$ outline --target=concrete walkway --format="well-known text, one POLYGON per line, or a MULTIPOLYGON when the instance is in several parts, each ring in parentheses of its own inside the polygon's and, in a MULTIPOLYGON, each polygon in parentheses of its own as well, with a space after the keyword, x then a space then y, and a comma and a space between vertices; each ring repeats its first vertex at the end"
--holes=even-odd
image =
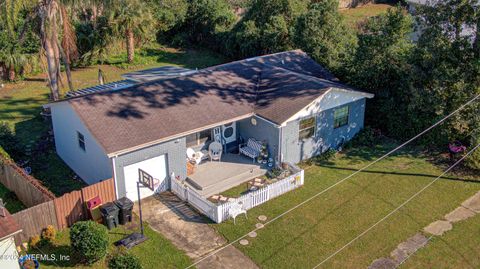
POLYGON ((433 236, 440 236, 452 229, 454 223, 465 220, 480 212, 480 191, 466 200, 457 208, 444 216, 444 219, 435 221, 423 228, 424 233, 428 234, 429 238, 428 238, 420 232, 398 245, 396 249, 390 253, 390 257, 385 258, 383 257, 376 260, 367 268, 372 269, 391 269, 396 268, 417 251, 425 246, 433 236))
MULTIPOLYGON (((195 211, 188 205, 173 194, 169 192, 165 192, 142 200, 142 211, 144 221, 148 222, 151 228, 165 236, 168 239, 176 246, 187 254, 193 261, 197 261, 212 251, 219 248, 228 242, 208 225, 210 221, 195 211)), ((230 246, 208 258, 195 266, 198 268, 226 268, 239 269, 258 268, 258 266, 240 251, 233 246, 230 246)), ((138 208, 136 205, 135 209, 137 214, 138 208)))

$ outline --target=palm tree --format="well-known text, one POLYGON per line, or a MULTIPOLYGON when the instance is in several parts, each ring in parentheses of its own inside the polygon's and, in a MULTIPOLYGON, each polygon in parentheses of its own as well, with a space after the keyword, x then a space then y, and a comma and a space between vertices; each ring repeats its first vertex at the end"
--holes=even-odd
POLYGON ((139 35, 143 34, 151 23, 152 17, 145 3, 139 0, 121 0, 119 1, 114 1, 113 9, 110 15, 110 19, 113 24, 115 31, 120 35, 124 35, 126 43, 127 55, 127 59, 128 63, 132 63, 134 59, 135 43, 135 35, 139 35))
POLYGON ((64 63, 70 90, 73 90, 73 86, 71 80, 70 66, 72 58, 78 57, 75 38, 75 34, 70 23, 70 19, 63 4, 60 0, 39 0, 36 12, 37 15, 40 20, 40 37, 47 64, 49 83, 51 91, 51 97, 54 101, 60 99, 60 90, 59 83, 61 80, 60 58, 63 62, 64 63), (59 29, 61 25, 63 29, 59 29), (59 34, 61 30, 62 35, 59 34))

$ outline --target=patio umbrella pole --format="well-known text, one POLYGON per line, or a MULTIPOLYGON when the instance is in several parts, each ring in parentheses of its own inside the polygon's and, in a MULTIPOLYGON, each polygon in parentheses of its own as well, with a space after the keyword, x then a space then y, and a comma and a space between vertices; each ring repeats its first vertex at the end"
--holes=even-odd
POLYGON ((137 189, 138 199, 139 209, 140 225, 141 233, 143 237, 144 234, 144 229, 143 225, 142 210, 141 204, 140 187, 140 182, 137 182, 137 189))

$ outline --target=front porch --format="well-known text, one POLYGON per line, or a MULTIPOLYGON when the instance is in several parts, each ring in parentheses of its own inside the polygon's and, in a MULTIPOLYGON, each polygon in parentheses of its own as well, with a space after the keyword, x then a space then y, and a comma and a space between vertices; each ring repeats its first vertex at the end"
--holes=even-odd
POLYGON ((193 173, 188 176, 186 180, 186 183, 199 194, 203 197, 207 198, 215 194, 218 194, 233 187, 241 184, 256 177, 262 177, 267 171, 266 165, 261 165, 251 160, 253 159, 238 154, 228 153, 222 155, 221 161, 212 161, 206 160, 193 168, 193 173))

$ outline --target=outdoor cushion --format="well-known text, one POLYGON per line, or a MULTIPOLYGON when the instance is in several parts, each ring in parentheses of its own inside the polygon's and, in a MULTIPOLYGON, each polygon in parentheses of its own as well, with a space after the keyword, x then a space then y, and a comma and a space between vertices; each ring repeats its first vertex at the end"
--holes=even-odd
POLYGON ((253 159, 257 158, 260 154, 261 148, 262 148, 262 144, 254 139, 253 138, 249 138, 247 142, 246 146, 240 147, 239 152, 253 159))

